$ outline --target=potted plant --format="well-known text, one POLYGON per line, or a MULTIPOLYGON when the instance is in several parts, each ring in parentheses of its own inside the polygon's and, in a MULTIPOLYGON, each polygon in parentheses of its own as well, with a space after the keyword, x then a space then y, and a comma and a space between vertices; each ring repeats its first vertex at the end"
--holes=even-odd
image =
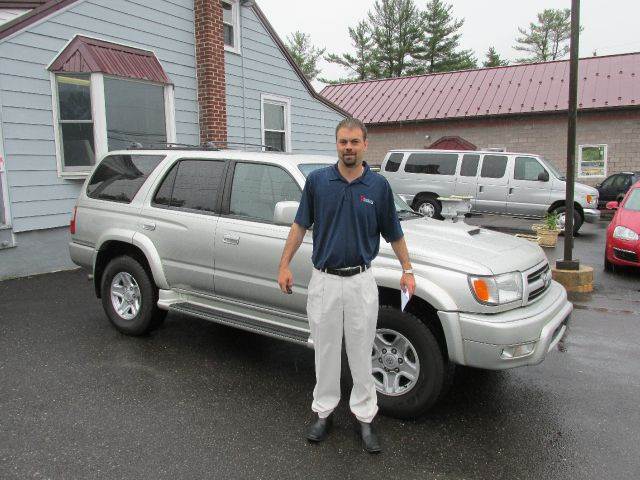
POLYGON ((532 230, 536 231, 538 244, 543 247, 555 247, 557 243, 557 239, 560 232, 558 225, 558 213, 548 212, 543 219, 543 223, 532 225, 532 230))

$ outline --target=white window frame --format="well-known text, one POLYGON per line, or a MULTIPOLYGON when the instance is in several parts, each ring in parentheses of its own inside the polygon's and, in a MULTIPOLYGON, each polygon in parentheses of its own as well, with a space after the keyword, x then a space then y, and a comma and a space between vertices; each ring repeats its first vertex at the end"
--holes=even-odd
POLYGON ((577 176, 584 179, 591 178, 606 178, 608 169, 608 144, 583 144, 578 146, 577 176), (582 160, 583 148, 597 148, 604 147, 604 170, 602 175, 583 175, 582 170, 582 160))
MULTIPOLYGON (((91 106, 94 136, 95 163, 86 167, 64 168, 63 149, 59 117, 59 106, 56 73, 50 72, 50 78, 52 94, 52 106, 54 133, 54 138, 56 146, 56 160, 58 177, 83 179, 90 173, 97 162, 108 153, 107 137, 106 108, 104 89, 104 75, 100 73, 90 73, 90 82, 91 106)), ((163 84, 136 79, 113 77, 129 81, 147 83, 163 86, 164 94, 165 123, 167 143, 176 143, 175 106, 174 86, 169 84, 163 84)), ((73 72, 65 72, 70 75, 77 74, 73 72)))
POLYGON ((240 55, 241 53, 240 36, 240 7, 239 0, 217 0, 222 3, 226 3, 230 5, 232 14, 233 24, 231 24, 233 31, 234 47, 224 44, 225 51, 226 51, 240 55))
POLYGON ((284 121, 285 131, 284 129, 285 137, 285 152, 292 152, 291 129, 291 100, 289 97, 285 97, 262 93, 261 96, 261 139, 262 145, 266 145, 265 136, 265 131, 264 104, 267 103, 285 107, 284 108, 284 121))

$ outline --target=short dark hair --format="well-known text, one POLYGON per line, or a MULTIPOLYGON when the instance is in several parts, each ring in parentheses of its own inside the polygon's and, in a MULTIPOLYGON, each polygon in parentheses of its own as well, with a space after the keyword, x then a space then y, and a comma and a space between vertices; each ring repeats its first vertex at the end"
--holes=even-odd
POLYGON ((367 138, 367 129, 363 122, 357 118, 351 117, 347 117, 339 122, 336 128, 335 132, 337 140, 338 131, 342 128, 350 128, 348 129, 358 128, 362 131, 363 139, 366 140, 367 138))

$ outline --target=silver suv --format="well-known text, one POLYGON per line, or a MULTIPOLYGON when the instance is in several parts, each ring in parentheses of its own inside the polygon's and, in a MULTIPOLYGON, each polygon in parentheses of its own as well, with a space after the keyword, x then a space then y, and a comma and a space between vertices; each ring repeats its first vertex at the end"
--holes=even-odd
MULTIPOLYGON (((565 178, 554 168, 552 163, 537 155, 521 153, 479 151, 431 150, 391 150, 386 156, 381 167, 381 174, 387 178, 393 190, 400 195, 418 211, 428 216, 438 218, 442 207, 438 197, 457 195, 472 197, 471 211, 490 214, 540 218, 548 212, 558 213, 560 227, 564 229, 566 186, 565 178)), ((583 222, 593 223, 599 221, 598 192, 595 188, 575 182, 574 234, 578 232, 583 222)))
MULTIPOLYGON (((291 265, 296 283, 292 295, 282 295, 276 280, 279 260, 308 172, 335 162, 333 157, 219 150, 134 150, 109 153, 95 168, 82 189, 71 223, 70 255, 74 262, 90 270, 97 294, 111 323, 124 334, 141 335, 160 325, 167 312, 178 312, 299 344, 313 346, 305 313, 307 286, 312 270, 312 239, 310 231, 291 265)), ((563 335, 572 307, 562 286, 553 280, 542 248, 525 240, 464 224, 423 218, 397 196, 396 201, 416 277, 417 291, 403 312, 400 308, 399 279, 402 271, 389 245, 384 242, 373 267, 380 293, 378 332, 371 358, 380 406, 386 414, 402 418, 417 417, 434 404, 447 390, 455 364, 490 369, 503 369, 540 363, 563 335)))

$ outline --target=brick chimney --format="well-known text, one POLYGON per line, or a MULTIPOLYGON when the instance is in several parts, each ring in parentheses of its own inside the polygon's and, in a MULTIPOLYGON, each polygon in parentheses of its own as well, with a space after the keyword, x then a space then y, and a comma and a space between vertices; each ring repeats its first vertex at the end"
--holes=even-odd
POLYGON ((226 90, 225 77, 224 44, 222 8, 219 0, 194 0, 195 28, 195 46, 199 109, 200 141, 227 141, 226 90))

